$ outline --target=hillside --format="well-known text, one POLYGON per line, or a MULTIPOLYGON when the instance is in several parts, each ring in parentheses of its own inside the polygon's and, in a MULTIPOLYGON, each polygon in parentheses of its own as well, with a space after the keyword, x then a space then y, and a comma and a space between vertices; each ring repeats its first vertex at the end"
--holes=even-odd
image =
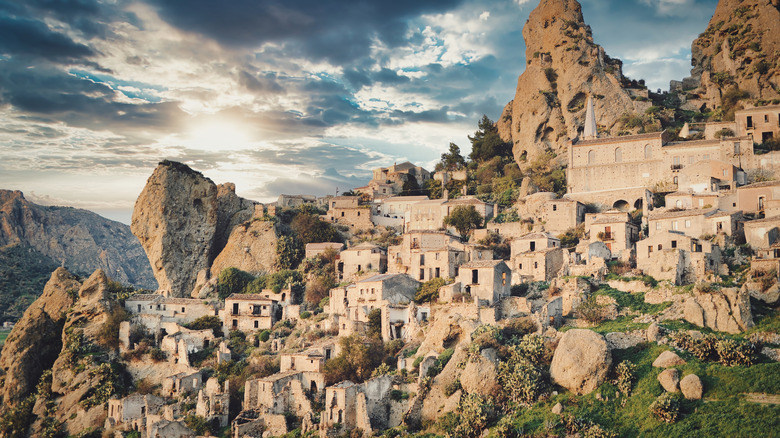
POLYGON ((0 266, 2 280, 0 284, 0 321, 20 315, 30 300, 17 303, 8 297, 34 297, 39 295, 46 278, 56 266, 63 265, 73 272, 88 273, 101 268, 117 281, 143 288, 156 289, 156 284, 148 261, 138 241, 126 225, 106 219, 92 212, 68 207, 41 206, 28 201, 20 191, 0 190, 0 266))

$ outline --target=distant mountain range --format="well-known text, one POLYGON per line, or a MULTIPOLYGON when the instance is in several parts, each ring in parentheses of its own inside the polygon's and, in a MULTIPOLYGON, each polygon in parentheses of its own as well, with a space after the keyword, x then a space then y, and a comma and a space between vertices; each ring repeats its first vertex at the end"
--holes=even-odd
POLYGON ((87 276, 97 269, 102 269, 114 280, 141 288, 156 289, 157 285, 148 260, 138 240, 130 231, 129 226, 109 220, 89 211, 68 207, 41 206, 28 201, 20 191, 0 190, 0 321, 17 318, 22 313, 32 299, 40 294, 51 271, 58 266, 64 266, 73 272, 87 276))

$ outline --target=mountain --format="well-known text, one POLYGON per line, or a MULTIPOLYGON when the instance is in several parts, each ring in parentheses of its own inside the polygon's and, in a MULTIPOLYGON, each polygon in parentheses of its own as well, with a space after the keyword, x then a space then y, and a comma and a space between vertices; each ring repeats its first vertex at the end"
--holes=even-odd
POLYGON ((559 155, 563 154, 567 140, 576 137, 584 124, 587 98, 592 96, 599 130, 614 134, 627 131, 620 119, 626 114, 641 113, 651 104, 647 99, 647 91, 641 82, 631 81, 622 75, 622 61, 608 57, 601 46, 594 43, 590 27, 584 21, 580 4, 575 0, 542 0, 536 9, 532 11, 523 29, 526 46, 526 70, 519 76, 515 99, 507 104, 497 124, 502 140, 512 142, 514 158, 522 168, 550 150, 559 155))
POLYGON ((692 44, 692 66, 691 77, 682 82, 688 93, 687 98, 701 104, 712 110, 734 98, 736 93, 732 92, 731 99, 725 94, 735 88, 747 93, 741 93, 738 97, 774 103, 779 103, 780 95, 780 0, 720 0, 707 28, 692 44))
MULTIPOLYGON (((7 281, 12 274, 20 280, 11 282, 0 282, 0 295, 6 296, 10 294, 36 296, 42 291, 42 270, 50 273, 53 268, 63 265, 73 272, 86 273, 101 269, 116 281, 142 288, 156 289, 157 285, 149 263, 140 244, 127 225, 106 219, 89 211, 67 207, 41 206, 28 201, 20 191, 0 190, 0 270, 7 281), (24 284, 29 284, 29 290, 25 289, 24 284)), ((0 300, 0 320, 4 319, 4 309, 0 300)), ((14 315, 25 309, 21 308, 14 315)))

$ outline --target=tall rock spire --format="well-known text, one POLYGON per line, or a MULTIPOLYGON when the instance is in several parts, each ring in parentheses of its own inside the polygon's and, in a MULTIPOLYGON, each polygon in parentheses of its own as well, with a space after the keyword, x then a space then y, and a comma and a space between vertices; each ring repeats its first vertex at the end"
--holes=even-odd
POLYGON ((597 137, 597 128, 595 118, 594 108, 592 98, 592 96, 588 96, 586 107, 586 112, 584 128, 584 134, 583 132, 584 139, 592 139, 597 137))

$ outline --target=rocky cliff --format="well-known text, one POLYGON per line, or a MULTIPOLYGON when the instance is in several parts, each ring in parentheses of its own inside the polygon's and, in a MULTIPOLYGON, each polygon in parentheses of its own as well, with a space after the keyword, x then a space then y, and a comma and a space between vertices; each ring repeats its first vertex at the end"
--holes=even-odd
MULTIPOLYGON (((127 226, 118 222, 109 220, 89 211, 67 207, 50 207, 37 205, 27 200, 21 191, 0 190, 0 246, 17 245, 32 249, 75 272, 92 272, 97 269, 101 269, 108 273, 115 280, 140 287, 154 289, 156 285, 151 269, 140 245, 127 226)), ((37 295, 39 290, 33 292, 37 295)))
MULTIPOLYGON (((608 131, 615 134, 623 129, 619 120, 622 115, 643 109, 650 104, 643 97, 632 101, 632 92, 627 89, 632 84, 622 76, 622 62, 607 56, 602 47, 594 43, 590 28, 584 21, 580 4, 575 0, 541 0, 539 6, 531 13, 523 31, 526 47, 527 69, 519 76, 515 99, 505 106, 498 124, 499 132, 503 140, 512 142, 515 160, 522 167, 550 150, 561 156, 568 138, 575 138, 584 125, 586 100, 589 96, 593 97, 597 124, 600 131, 608 131)), ((641 95, 642 89, 633 89, 641 95)))
POLYGON ((131 229, 140 241, 148 257, 161 290, 169 292, 172 297, 189 297, 197 281, 199 272, 207 272, 216 258, 228 242, 228 237, 235 226, 251 218, 255 203, 238 197, 235 193, 235 186, 229 183, 218 186, 200 173, 183 164, 169 161, 162 161, 154 171, 136 202, 132 218, 131 229))
POLYGON ((736 87, 749 93, 750 98, 768 101, 780 98, 780 0, 720 0, 707 28, 692 44, 692 76, 684 81, 683 87, 694 89, 688 93, 688 100, 699 100, 710 109, 715 109, 723 103, 723 96, 730 89, 736 87))

